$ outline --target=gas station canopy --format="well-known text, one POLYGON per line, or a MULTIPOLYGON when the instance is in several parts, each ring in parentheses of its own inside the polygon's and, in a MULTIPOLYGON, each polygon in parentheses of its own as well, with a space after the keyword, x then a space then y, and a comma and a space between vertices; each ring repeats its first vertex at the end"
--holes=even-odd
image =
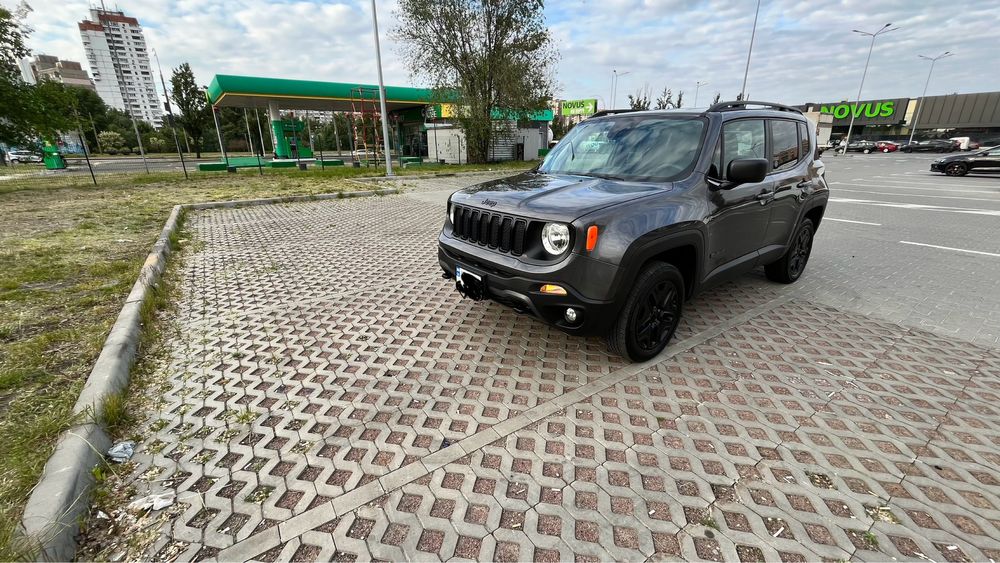
MULTIPOLYGON (((358 88, 364 89, 366 99, 377 98, 378 85, 328 82, 228 75, 216 75, 207 89, 208 101, 215 107, 267 108, 269 102, 277 102, 282 109, 293 110, 338 111, 353 112, 352 93, 355 100, 359 97, 358 88)), ((434 91, 430 89, 393 86, 385 86, 387 111, 419 107, 434 103, 434 91)))

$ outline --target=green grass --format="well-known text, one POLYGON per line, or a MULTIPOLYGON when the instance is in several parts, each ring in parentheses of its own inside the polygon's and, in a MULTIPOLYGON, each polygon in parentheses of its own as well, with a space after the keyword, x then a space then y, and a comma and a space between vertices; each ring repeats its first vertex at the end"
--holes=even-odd
MULTIPOLYGON (((7 182, 0 184, 0 560, 17 559, 24 555, 13 534, 25 503, 61 431, 70 426, 72 407, 113 323, 151 247, 175 204, 338 192, 365 188, 345 178, 378 174, 376 169, 345 169, 269 171, 263 178, 254 173, 194 175, 189 182, 177 174, 140 174, 112 178, 98 187, 79 182, 80 177, 54 176, 17 185, 7 182)), ((170 275, 143 306, 144 332, 139 355, 154 353, 158 328, 153 316, 171 299, 170 275)), ((129 426, 128 399, 112 398, 106 405, 105 421, 115 430, 129 426)), ((525 167, 526 163, 500 165, 447 167, 447 171, 525 167)), ((439 171, 439 165, 398 170, 403 175, 439 171)))

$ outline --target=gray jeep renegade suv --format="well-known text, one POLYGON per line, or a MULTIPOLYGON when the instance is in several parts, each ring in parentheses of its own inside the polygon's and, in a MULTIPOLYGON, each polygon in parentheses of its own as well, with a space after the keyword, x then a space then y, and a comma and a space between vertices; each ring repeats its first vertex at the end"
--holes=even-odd
POLYGON ((812 124, 796 109, 772 103, 745 101, 718 103, 707 110, 603 111, 577 125, 533 171, 459 190, 449 198, 446 221, 439 238, 439 261, 446 277, 454 278, 458 292, 474 300, 492 299, 532 315, 572 334, 605 334, 611 350, 636 362, 654 357, 667 345, 679 322, 684 301, 702 289, 734 278, 762 264, 770 280, 790 284, 802 275, 829 196, 812 124))

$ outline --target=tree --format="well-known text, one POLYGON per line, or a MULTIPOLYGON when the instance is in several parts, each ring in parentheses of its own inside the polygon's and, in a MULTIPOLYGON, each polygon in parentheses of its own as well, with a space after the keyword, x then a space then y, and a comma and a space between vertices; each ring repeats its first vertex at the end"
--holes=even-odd
POLYGON ((201 158, 202 142, 204 132, 212 118, 211 111, 206 99, 204 91, 198 87, 191 69, 188 63, 184 63, 174 70, 171 77, 172 95, 173 100, 178 107, 180 115, 176 119, 177 123, 184 131, 194 144, 197 158, 201 158))
POLYGON ((115 154, 122 151, 125 148, 126 144, 125 138, 119 133, 114 131, 104 131, 98 134, 98 138, 99 142, 105 153, 111 154, 115 154))
POLYGON ((674 105, 671 89, 665 88, 661 94, 656 101, 655 109, 661 110, 664 109, 668 109, 675 106, 674 105))
MULTIPOLYGON (((14 14, 0 5, 0 143, 17 146, 35 145, 40 137, 52 137, 62 128, 67 127, 72 121, 70 116, 60 110, 67 102, 67 96, 61 84, 47 81, 37 85, 25 84, 20 76, 18 61, 29 54, 24 37, 31 31, 21 23, 30 8, 23 2, 14 14)), ((6 155, 0 152, 0 163, 6 163, 6 155)))
POLYGON ((678 91, 677 99, 675 105, 676 108, 681 108, 682 106, 683 100, 683 96, 684 92, 681 90, 678 91))
POLYGON ((459 108, 456 118, 466 137, 469 162, 486 162, 496 132, 491 113, 501 110, 512 120, 531 110, 543 109, 545 100, 550 99, 553 81, 553 64, 557 56, 545 19, 542 0, 400 0, 396 13, 399 23, 393 31, 413 74, 424 77, 435 86, 439 100, 456 103, 459 108))

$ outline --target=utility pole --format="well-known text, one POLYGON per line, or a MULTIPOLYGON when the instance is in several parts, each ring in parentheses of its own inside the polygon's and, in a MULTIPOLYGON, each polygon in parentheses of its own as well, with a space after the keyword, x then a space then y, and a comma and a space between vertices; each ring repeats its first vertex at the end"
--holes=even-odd
POLYGON ((700 81, 696 83, 696 91, 694 103, 694 107, 697 108, 698 106, 697 104, 700 87, 708 84, 708 82, 704 82, 700 81))
POLYGON ((917 105, 917 109, 914 116, 913 122, 911 126, 911 133, 907 144, 912 144, 913 142, 914 136, 923 104, 926 97, 926 94, 936 61, 943 58, 954 55, 951 51, 947 51, 933 58, 921 55, 917 56, 921 58, 932 61, 925 84, 922 95, 917 105))
POLYGON ((386 177, 394 176, 392 166, 389 142, 388 118, 385 99, 386 98, 381 61, 380 48, 378 30, 376 6, 375 0, 371 0, 372 14, 373 33, 375 44, 376 58, 378 73, 380 103, 380 107, 386 167, 386 177))
POLYGON ((898 28, 890 28, 892 24, 888 23, 876 32, 872 33, 856 30, 852 30, 852 32, 871 37, 871 42, 856 100, 855 106, 851 111, 851 118, 848 131, 843 143, 843 149, 842 153, 846 154, 852 132, 855 119, 860 102, 863 86, 866 76, 874 46, 876 37, 881 34, 900 29, 898 28))
POLYGON ((171 129, 175 143, 181 162, 183 171, 186 179, 188 179, 188 175, 183 153, 179 144, 176 129, 176 122, 173 115, 169 96, 166 88, 165 81, 158 55, 153 48, 153 53, 157 63, 159 75, 161 79, 161 84, 163 89, 165 101, 165 106, 168 113, 171 129))
POLYGON ((754 41, 760 6, 760 0, 757 0, 755 14, 752 31, 750 44, 748 50, 747 60, 745 68, 745 72, 740 94, 740 100, 746 100, 746 86, 754 41))

